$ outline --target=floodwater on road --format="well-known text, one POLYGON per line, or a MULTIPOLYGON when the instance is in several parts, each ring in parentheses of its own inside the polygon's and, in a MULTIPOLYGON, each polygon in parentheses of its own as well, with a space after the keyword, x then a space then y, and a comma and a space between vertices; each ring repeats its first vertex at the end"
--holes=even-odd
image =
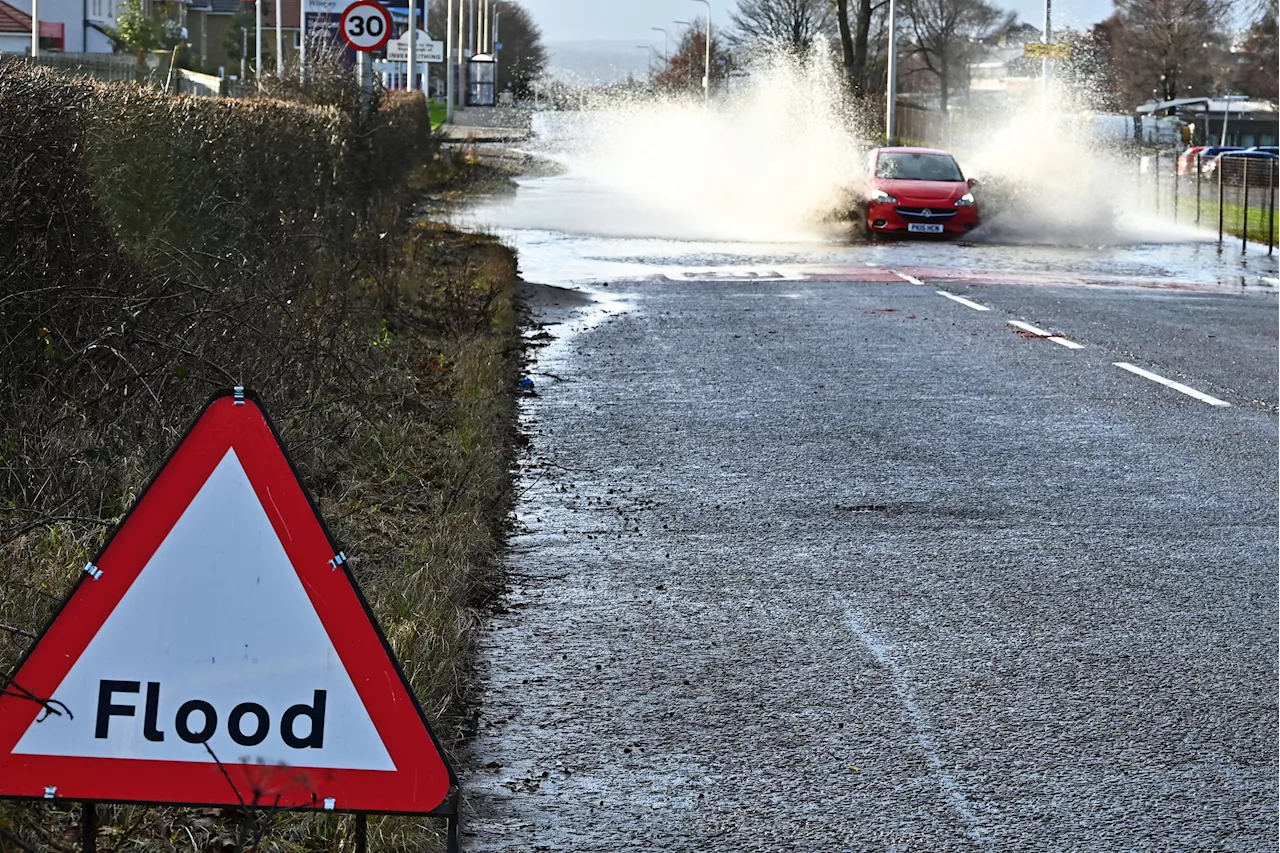
POLYGON ((817 173, 762 175, 759 163, 769 152, 750 151, 746 165, 724 157, 728 165, 746 168, 745 174, 725 173, 725 163, 688 156, 710 173, 700 182, 654 177, 679 154, 652 152, 655 162, 637 161, 638 151, 601 142, 602 154, 578 137, 613 139, 605 117, 543 114, 533 124, 540 132, 525 150, 558 161, 562 174, 519 179, 515 196, 493 200, 461 215, 463 225, 493 232, 518 251, 523 277, 532 282, 570 286, 649 278, 810 278, 863 280, 874 268, 971 280, 1276 290, 1279 251, 1268 255, 1267 248, 1228 237, 1220 247, 1213 232, 1122 206, 1123 192, 1062 212, 1053 198, 1039 198, 1024 209, 995 214, 964 241, 900 240, 868 243, 846 222, 812 221, 816 211, 786 203, 788 181, 808 187, 801 193, 806 204, 840 209, 854 188, 860 161, 853 150, 823 151, 827 161, 817 173), (767 179, 784 183, 771 189, 758 185, 767 179), (825 195, 812 187, 816 182, 831 188, 825 195), (738 184, 751 188, 739 196, 738 184))
MULTIPOLYGON (((463 213, 461 224, 490 229, 517 250, 524 279, 586 291, 599 301, 574 313, 543 314, 520 424, 531 441, 521 453, 507 595, 481 641, 478 729, 462 762, 464 850, 475 852, 761 851, 1131 851, 1271 849, 1276 831, 1276 260, 1139 218, 1063 239, 997 223, 968 242, 859 243, 841 229, 780 216, 733 213, 736 203, 663 202, 643 164, 621 178, 587 155, 554 151, 567 171, 521 181, 515 194, 463 213), (1118 365, 1151 370, 1230 405, 1209 405, 1118 365)), ((811 201, 823 197, 814 174, 791 175, 811 201)), ((844 153, 830 140, 812 159, 844 153)))

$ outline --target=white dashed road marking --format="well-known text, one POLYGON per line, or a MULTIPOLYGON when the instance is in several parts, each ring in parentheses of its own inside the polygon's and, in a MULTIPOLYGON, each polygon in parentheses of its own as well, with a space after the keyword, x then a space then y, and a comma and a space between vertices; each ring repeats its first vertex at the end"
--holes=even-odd
POLYGON ((1164 385, 1192 397, 1214 406, 1229 407, 1231 404, 1166 378, 1124 362, 1115 362, 1114 366, 1164 385))
POLYGON ((978 311, 986 311, 991 310, 987 307, 960 296, 939 289, 936 293, 947 298, 978 311))
POLYGON ((916 285, 922 285, 925 283, 917 278, 907 274, 895 270, 891 271, 897 276, 910 283, 916 285))
POLYGON ((1021 329, 1032 334, 1046 339, 1070 349, 1082 349, 1083 345, 1021 321, 1013 320, 1009 320, 1009 324, 1021 329))

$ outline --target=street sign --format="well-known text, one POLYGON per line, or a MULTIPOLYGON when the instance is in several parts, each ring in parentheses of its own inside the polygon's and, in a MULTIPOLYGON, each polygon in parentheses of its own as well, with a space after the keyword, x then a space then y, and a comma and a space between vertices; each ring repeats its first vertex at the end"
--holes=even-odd
MULTIPOLYGON (((419 62, 444 62, 444 42, 431 40, 425 31, 418 29, 415 47, 415 60, 419 62)), ((408 62, 408 32, 387 44, 387 59, 391 61, 408 62)))
POLYGON ((390 14, 386 8, 374 0, 356 0, 342 14, 338 30, 351 49, 362 52, 374 51, 383 47, 390 38, 392 23, 390 14))
POLYGON ((1071 45, 1063 43, 1049 43, 1029 42, 1024 45, 1024 57, 1038 59, 1057 59, 1062 60, 1069 59, 1071 55, 1071 45))
POLYGON ((411 689, 347 567, 347 556, 336 548, 267 417, 252 395, 238 388, 211 401, 81 579, 0 695, 0 796, 124 802, 440 814, 455 780, 411 689))
POLYGON ((308 15, 315 14, 341 15, 346 9, 350 7, 355 0, 306 0, 306 10, 308 15))

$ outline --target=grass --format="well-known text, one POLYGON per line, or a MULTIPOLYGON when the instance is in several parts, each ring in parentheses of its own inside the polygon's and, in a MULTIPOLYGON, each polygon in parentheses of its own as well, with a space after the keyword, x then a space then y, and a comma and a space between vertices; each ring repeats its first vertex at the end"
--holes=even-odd
POLYGON ((433 130, 445 123, 447 112, 447 108, 446 104, 433 100, 429 100, 429 111, 431 126, 433 130))
MULTIPOLYGON (((1273 219, 1271 211, 1250 205, 1247 221, 1243 204, 1224 203, 1221 207, 1224 233, 1238 238, 1247 236, 1248 240, 1264 244, 1268 243, 1268 229, 1273 243, 1280 243, 1280 214, 1273 219)), ((1209 230, 1217 230, 1219 216, 1219 206, 1217 202, 1201 199, 1199 227, 1209 230)), ((1194 196, 1178 198, 1178 222, 1195 223, 1196 211, 1196 202, 1194 196)))

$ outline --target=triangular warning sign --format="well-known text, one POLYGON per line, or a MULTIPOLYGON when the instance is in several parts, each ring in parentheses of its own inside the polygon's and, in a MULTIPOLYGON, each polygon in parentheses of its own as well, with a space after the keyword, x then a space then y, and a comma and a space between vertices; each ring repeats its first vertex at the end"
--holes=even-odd
POLYGON ((0 695, 0 795, 122 802, 330 809, 386 813, 444 813, 454 777, 393 654, 260 405, 239 389, 213 399, 105 546, 0 695))

